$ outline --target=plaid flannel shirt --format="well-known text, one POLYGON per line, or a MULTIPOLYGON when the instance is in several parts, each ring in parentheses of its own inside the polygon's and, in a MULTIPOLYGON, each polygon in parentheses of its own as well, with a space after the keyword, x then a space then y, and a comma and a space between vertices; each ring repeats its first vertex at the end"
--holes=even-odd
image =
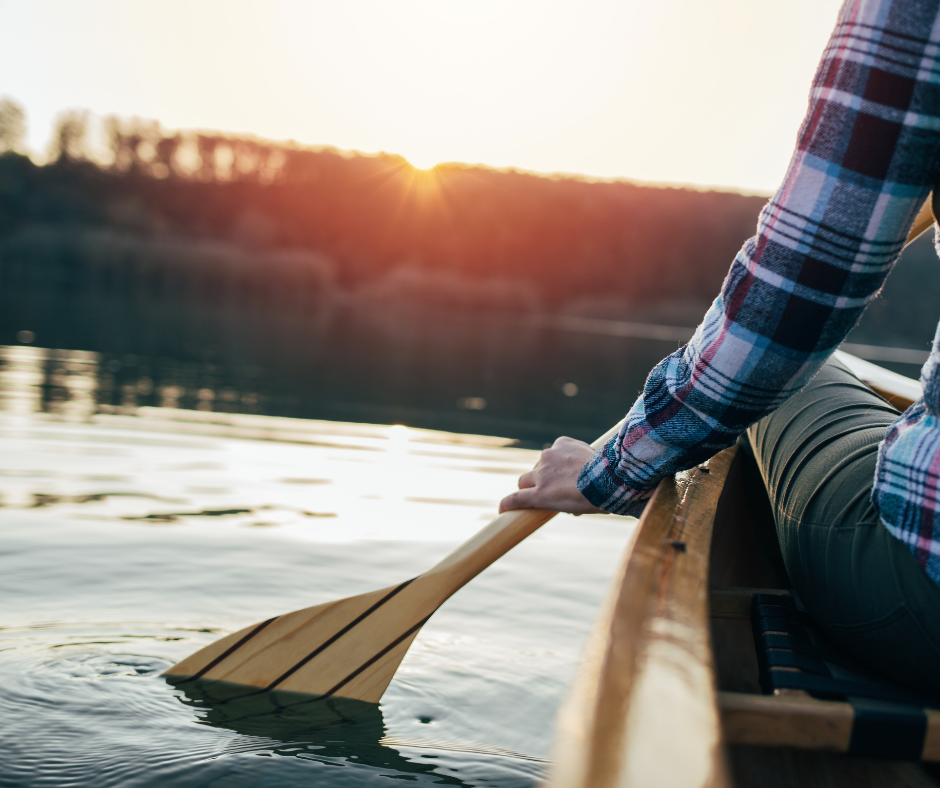
MULTIPOLYGON (((720 292, 689 343, 655 366, 619 433, 583 467, 577 484, 586 498, 601 509, 622 514, 639 514, 660 479, 698 464, 734 442, 739 434, 803 387, 850 332, 898 258, 917 211, 929 193, 940 164, 940 0, 846 0, 814 78, 809 105, 784 182, 760 215, 757 235, 746 242, 734 260, 720 292)), ((940 348, 940 330, 923 373, 925 396, 894 423, 881 447, 872 498, 889 533, 906 543, 933 580, 940 583, 940 348)))

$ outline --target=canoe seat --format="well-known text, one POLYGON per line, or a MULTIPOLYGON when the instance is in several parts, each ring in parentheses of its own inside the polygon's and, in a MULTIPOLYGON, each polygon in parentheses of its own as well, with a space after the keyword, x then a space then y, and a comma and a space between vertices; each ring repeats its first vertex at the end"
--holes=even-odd
POLYGON ((799 610, 792 596, 757 594, 752 597, 751 618, 760 674, 761 687, 767 695, 780 690, 803 690, 815 697, 831 700, 843 700, 850 697, 913 705, 918 708, 940 708, 936 699, 887 682, 857 663, 831 643, 805 612, 799 610))
POLYGON ((719 692, 719 703, 726 740, 734 744, 792 747, 836 751, 865 757, 904 760, 940 760, 940 704, 937 699, 887 682, 853 660, 832 643, 789 594, 753 593, 751 604, 751 619, 763 696, 729 692, 719 692))

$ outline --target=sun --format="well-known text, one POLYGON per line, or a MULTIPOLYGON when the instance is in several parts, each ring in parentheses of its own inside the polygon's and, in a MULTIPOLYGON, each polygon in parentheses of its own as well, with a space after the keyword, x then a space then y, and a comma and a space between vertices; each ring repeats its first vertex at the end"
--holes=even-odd
POLYGON ((439 162, 427 155, 423 154, 414 154, 405 157, 409 164, 417 170, 425 171, 429 171, 435 168, 439 162))

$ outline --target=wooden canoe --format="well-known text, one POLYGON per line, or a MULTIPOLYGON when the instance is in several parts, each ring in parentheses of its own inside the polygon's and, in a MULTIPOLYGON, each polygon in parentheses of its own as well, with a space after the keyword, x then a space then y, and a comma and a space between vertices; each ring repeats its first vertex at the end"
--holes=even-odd
MULTIPOLYGON (((940 713, 928 711, 921 760, 881 760, 848 756, 854 713, 850 703, 818 700, 801 691, 761 694, 749 608, 753 593, 786 594, 779 558, 756 520, 771 513, 754 463, 731 447, 708 462, 661 484, 637 525, 586 648, 579 672, 558 720, 552 766, 547 779, 549 788, 597 788, 667 786, 676 788, 802 786, 940 786, 940 770, 929 761, 940 761, 940 713)), ((920 384, 840 352, 840 359, 871 387, 902 410, 920 395, 920 384)))

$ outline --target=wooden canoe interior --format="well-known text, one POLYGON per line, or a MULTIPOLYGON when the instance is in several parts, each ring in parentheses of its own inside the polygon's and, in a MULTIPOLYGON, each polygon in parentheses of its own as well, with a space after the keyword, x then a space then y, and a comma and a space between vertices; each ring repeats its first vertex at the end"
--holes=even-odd
MULTIPOLYGON (((709 569, 710 595, 710 624, 717 696, 725 753, 732 785, 744 786, 940 786, 940 770, 933 764, 852 757, 842 754, 848 749, 854 711, 848 703, 817 700, 800 691, 773 696, 762 695, 749 613, 751 592, 756 589, 772 593, 786 594, 786 581, 774 534, 772 516, 758 471, 752 460, 742 451, 730 472, 716 514, 709 569), (782 740, 792 746, 778 746, 782 740)), ((924 757, 940 759, 940 716, 930 712, 924 757)))
MULTIPOLYGON (((552 788, 619 788, 623 786, 723 786, 781 788, 794 786, 939 787, 940 762, 940 713, 927 712, 927 730, 920 761, 881 760, 847 755, 855 712, 849 703, 818 700, 799 690, 762 695, 750 613, 753 593, 788 596, 786 574, 777 544, 770 507, 757 466, 746 451, 733 446, 702 466, 662 482, 637 526, 586 647, 580 670, 559 716, 548 784, 552 788)), ((901 387, 886 371, 844 355, 839 357, 872 387, 903 410, 919 392, 918 383, 909 380, 901 387)))

